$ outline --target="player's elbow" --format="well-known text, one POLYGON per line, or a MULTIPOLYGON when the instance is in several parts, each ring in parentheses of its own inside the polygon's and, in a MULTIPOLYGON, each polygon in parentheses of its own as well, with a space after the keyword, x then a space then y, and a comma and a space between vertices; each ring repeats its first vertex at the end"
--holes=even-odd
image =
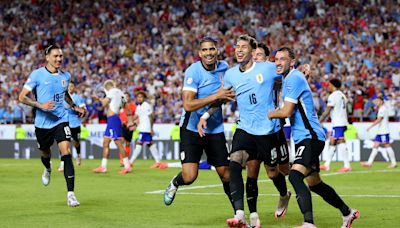
POLYGON ((195 111, 194 106, 186 103, 183 105, 185 112, 190 112, 195 111))
POLYGON ((21 93, 20 95, 19 93, 18 101, 22 103, 23 103, 25 96, 25 95, 21 93))

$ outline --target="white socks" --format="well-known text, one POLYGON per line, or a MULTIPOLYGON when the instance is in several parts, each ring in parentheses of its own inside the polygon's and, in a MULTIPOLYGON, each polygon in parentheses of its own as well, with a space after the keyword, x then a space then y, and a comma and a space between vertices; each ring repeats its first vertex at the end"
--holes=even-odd
POLYGON ((350 168, 349 156, 347 148, 346 143, 341 143, 337 145, 338 152, 340 155, 341 153, 343 157, 344 167, 346 168, 350 168))
POLYGON ((329 145, 328 150, 327 156, 325 162, 325 166, 328 166, 329 167, 332 160, 333 156, 335 152, 336 146, 329 145))
POLYGON ((103 158, 101 163, 101 167, 106 169, 107 168, 107 164, 108 160, 107 158, 103 158))
POLYGON ((130 160, 130 163, 134 163, 135 159, 136 160, 142 149, 142 145, 138 145, 138 143, 135 147, 134 152, 133 150, 133 154, 130 160))
POLYGON ((124 167, 125 169, 129 169, 130 167, 130 163, 128 157, 124 157, 123 159, 124 167))
POLYGON ((396 165, 396 160, 394 152, 392 148, 393 147, 387 147, 386 149, 390 159, 392 165, 396 165))
POLYGON ((155 159, 156 163, 160 162, 160 158, 159 153, 155 144, 152 144, 149 149, 154 159, 155 159))
POLYGON ((378 148, 373 148, 368 160, 367 164, 371 165, 373 162, 378 152, 378 148))

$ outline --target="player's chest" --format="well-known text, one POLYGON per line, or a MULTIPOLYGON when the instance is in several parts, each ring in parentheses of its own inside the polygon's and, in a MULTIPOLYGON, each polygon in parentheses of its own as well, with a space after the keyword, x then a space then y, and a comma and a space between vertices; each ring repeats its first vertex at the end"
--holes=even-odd
POLYGON ((268 78, 261 72, 257 72, 259 73, 244 74, 236 76, 232 81, 232 85, 237 94, 243 93, 251 91, 256 92, 260 90, 267 90, 268 88, 268 78))
POLYGON ((46 75, 40 82, 39 87, 43 89, 54 91, 63 91, 67 90, 68 84, 67 78, 62 75, 46 75))

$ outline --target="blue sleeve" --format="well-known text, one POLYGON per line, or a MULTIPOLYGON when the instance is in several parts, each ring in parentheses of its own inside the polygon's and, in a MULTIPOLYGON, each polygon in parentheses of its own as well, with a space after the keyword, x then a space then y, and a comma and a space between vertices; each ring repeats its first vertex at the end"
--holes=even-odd
POLYGON ((197 93, 198 88, 199 86, 199 82, 194 65, 194 64, 190 66, 185 72, 184 82, 183 89, 184 90, 192 91, 197 93))
POLYGON ((39 84, 38 77, 38 73, 37 75, 36 71, 33 71, 29 76, 27 81, 24 86, 24 87, 31 91, 35 89, 39 84))
POLYGON ((285 86, 286 93, 285 96, 285 101, 288 101, 292 103, 297 104, 300 96, 303 93, 304 89, 304 83, 302 79, 296 75, 292 75, 292 76, 286 79, 285 86))
POLYGON ((79 108, 80 107, 85 106, 85 105, 84 101, 82 97, 78 95, 77 97, 76 104, 79 108))

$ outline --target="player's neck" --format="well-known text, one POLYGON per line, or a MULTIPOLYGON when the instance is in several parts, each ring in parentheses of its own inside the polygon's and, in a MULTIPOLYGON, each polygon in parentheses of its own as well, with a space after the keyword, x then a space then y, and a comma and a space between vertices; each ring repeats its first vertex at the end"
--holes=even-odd
POLYGON ((251 68, 254 62, 253 62, 251 58, 248 62, 241 62, 239 66, 240 71, 243 72, 244 72, 251 68))
POLYGON ((49 64, 48 63, 45 67, 48 72, 52 74, 58 73, 58 69, 55 68, 49 64))
POLYGON ((288 71, 283 72, 283 76, 286 78, 294 68, 292 67, 287 70, 288 71))
POLYGON ((208 71, 212 71, 216 70, 217 66, 217 63, 215 63, 208 65, 203 63, 203 61, 200 61, 204 69, 208 71))

